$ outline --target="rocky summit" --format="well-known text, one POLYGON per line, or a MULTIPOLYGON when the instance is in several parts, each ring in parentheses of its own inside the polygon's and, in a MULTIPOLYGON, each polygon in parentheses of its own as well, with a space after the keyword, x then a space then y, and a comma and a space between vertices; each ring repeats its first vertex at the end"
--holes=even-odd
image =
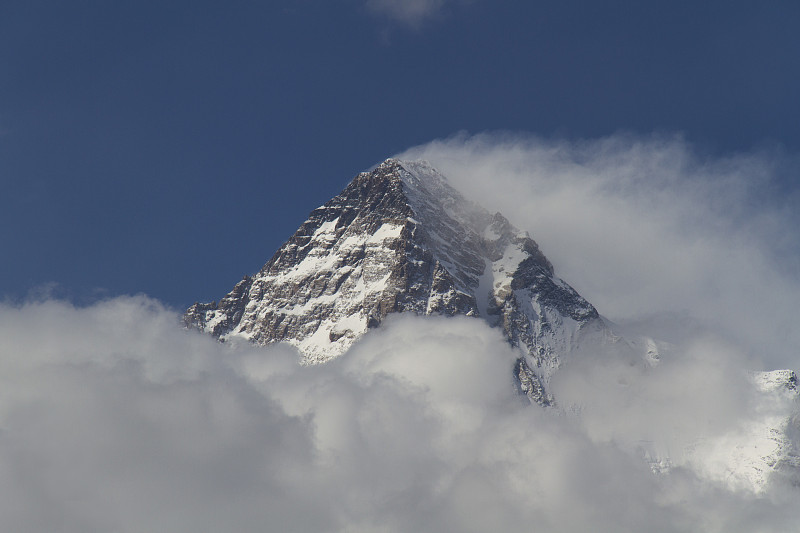
POLYGON ((585 332, 606 330, 594 307, 554 274, 553 267, 530 236, 514 227, 499 213, 492 214, 469 201, 449 185, 445 177, 425 162, 388 159, 371 171, 358 174, 341 193, 314 211, 295 233, 254 276, 246 276, 219 302, 193 304, 184 315, 185 323, 224 340, 240 338, 262 345, 282 341, 297 347, 307 364, 325 362, 343 353, 369 329, 377 327, 390 313, 413 313, 419 315, 462 315, 484 320, 501 329, 510 343, 522 350, 515 372, 522 390, 538 403, 548 403, 547 382, 563 356, 570 353, 585 332))

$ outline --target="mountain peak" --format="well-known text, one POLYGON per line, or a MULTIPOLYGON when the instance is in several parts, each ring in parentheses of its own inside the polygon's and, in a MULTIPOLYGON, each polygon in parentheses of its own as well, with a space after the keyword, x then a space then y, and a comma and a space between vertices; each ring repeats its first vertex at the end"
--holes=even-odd
POLYGON ((255 276, 243 278, 219 303, 195 304, 185 314, 186 324, 209 332, 223 340, 244 339, 261 345, 284 340, 300 350, 306 363, 321 363, 341 354, 369 329, 378 326, 388 314, 408 312, 420 315, 462 315, 480 318, 503 330, 511 344, 520 348, 524 354, 517 372, 523 389, 541 402, 545 399, 543 387, 559 363, 561 354, 568 353, 581 331, 598 319, 597 311, 568 285, 554 275, 553 267, 528 234, 515 228, 499 213, 493 215, 465 198, 448 183, 447 179, 426 162, 388 159, 370 171, 358 174, 339 195, 315 210, 255 276))

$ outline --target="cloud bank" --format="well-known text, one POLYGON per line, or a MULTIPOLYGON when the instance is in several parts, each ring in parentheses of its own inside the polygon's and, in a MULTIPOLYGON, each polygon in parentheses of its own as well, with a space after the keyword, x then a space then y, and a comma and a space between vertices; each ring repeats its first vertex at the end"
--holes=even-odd
POLYGON ((796 395, 756 392, 749 371, 760 366, 797 368, 798 340, 790 322, 799 282, 790 265, 798 258, 792 199, 774 193, 782 159, 767 153, 703 159, 679 139, 614 137, 579 144, 499 135, 439 140, 403 155, 430 159, 464 192, 531 232, 563 276, 605 313, 635 332, 644 330, 668 342, 660 364, 650 367, 611 350, 588 350, 558 371, 551 384, 560 409, 533 408, 516 393, 511 369, 517 356, 498 333, 475 318, 393 317, 326 366, 301 367, 293 348, 219 344, 207 336, 179 328, 179 314, 146 297, 120 297, 80 308, 44 295, 23 305, 0 304, 0 530, 17 532, 162 531, 173 533, 201 531, 483 532, 488 530, 711 532, 785 532, 800 521, 797 479, 774 474, 764 482, 761 463, 737 468, 745 454, 767 457, 781 446, 797 446, 799 429, 795 417, 793 442, 777 442, 769 429, 797 410, 796 395))
POLYGON ((500 211, 519 227, 530 232, 562 277, 610 319, 629 322, 658 314, 647 326, 664 337, 683 336, 686 328, 699 325, 715 330, 764 361, 765 368, 798 368, 800 360, 800 331, 794 326, 796 302, 800 300, 800 238, 797 233, 800 199, 797 190, 787 190, 787 176, 796 175, 797 162, 775 150, 725 156, 704 156, 678 137, 617 135, 601 139, 571 142, 508 134, 461 135, 410 149, 398 157, 427 159, 444 173, 466 195, 491 210, 500 211))
MULTIPOLYGON (((664 475, 654 475, 639 451, 621 443, 642 437, 665 442, 654 427, 694 436, 699 430, 684 419, 688 401, 700 422, 711 416, 716 422, 705 433, 723 432, 737 423, 750 404, 739 388, 737 365, 703 352, 664 368, 641 388, 608 388, 601 378, 588 388, 575 385, 585 369, 568 376, 560 391, 568 398, 589 394, 597 408, 580 418, 529 406, 515 392, 510 368, 516 355, 496 332, 475 319, 395 317, 340 358, 323 366, 300 367, 293 349, 222 345, 203 335, 178 328, 178 316, 149 298, 116 298, 83 308, 51 300, 0 309, 0 527, 7 531, 321 531, 475 531, 518 529, 567 532, 600 531, 786 531, 798 523, 797 489, 775 485, 763 493, 733 489, 680 464, 664 475), (677 372, 685 381, 681 388, 665 387, 677 372), (708 380, 709 365, 719 378, 708 380), (609 416, 617 408, 625 417, 609 416)), ((615 368, 612 361, 593 369, 615 368)))

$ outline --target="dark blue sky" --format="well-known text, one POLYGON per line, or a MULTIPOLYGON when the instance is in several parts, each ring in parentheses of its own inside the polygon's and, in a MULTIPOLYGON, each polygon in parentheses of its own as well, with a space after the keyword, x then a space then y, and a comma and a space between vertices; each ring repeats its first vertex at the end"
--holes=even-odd
POLYGON ((143 292, 178 307, 223 296, 242 275, 256 271, 305 218, 309 211, 337 193, 355 173, 407 147, 457 133, 508 130, 569 139, 592 138, 621 131, 682 133, 698 150, 718 155, 776 145, 792 155, 800 151, 800 2, 705 2, 453 0, 412 21, 379 6, 402 6, 390 0, 275 0, 267 2, 131 2, 11 0, 0 6, 0 277, 0 296, 18 300, 44 284, 56 283, 63 295, 76 300, 143 292))

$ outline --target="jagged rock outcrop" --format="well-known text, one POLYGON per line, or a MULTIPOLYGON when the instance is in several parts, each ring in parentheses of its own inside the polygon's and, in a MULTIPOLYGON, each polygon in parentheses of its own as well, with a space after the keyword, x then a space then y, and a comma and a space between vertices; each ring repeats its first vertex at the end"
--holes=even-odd
POLYGON ((510 343, 523 349, 516 371, 523 391, 541 403, 547 403, 546 382, 584 330, 604 328, 595 308, 555 275, 553 267, 529 235, 514 228, 500 213, 492 214, 462 197, 444 177, 426 163, 389 159, 370 172, 361 173, 339 194, 312 214, 256 275, 244 277, 219 303, 195 304, 185 313, 185 323, 222 339, 243 338, 261 345, 284 340, 300 349, 306 363, 322 363, 344 352, 366 331, 379 325, 388 314, 408 312, 420 315, 462 315, 480 318, 503 330, 510 343))

